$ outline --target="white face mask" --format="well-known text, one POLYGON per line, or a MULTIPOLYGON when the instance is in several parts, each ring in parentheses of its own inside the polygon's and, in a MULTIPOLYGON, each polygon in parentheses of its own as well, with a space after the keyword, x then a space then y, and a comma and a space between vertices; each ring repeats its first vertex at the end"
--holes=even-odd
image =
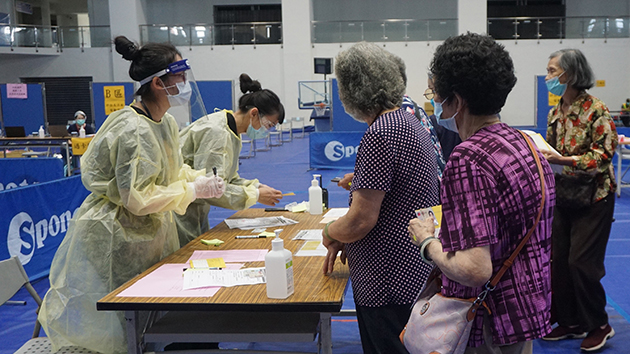
POLYGON ((448 130, 458 133, 457 122, 456 124, 455 118, 459 112, 456 112, 452 117, 443 119, 441 117, 443 110, 442 106, 444 102, 445 102, 448 98, 441 102, 434 101, 435 107, 435 114, 438 124, 442 126, 448 130))
POLYGON ((164 90, 166 90, 169 103, 172 106, 182 106, 187 104, 190 100, 192 93, 192 88, 189 82, 185 81, 186 82, 177 82, 175 86, 178 90, 178 94, 172 96, 168 91, 168 89, 174 87, 174 86, 165 87, 164 90))

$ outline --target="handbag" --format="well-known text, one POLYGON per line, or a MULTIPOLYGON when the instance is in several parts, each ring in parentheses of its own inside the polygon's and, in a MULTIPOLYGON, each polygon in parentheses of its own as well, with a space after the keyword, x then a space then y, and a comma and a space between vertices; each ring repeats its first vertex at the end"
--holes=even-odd
POLYGON ((544 174, 538 154, 526 134, 520 132, 524 137, 535 158, 540 178, 542 193, 540 208, 533 225, 510 256, 503 264, 499 271, 484 285, 484 289, 476 298, 466 299, 447 297, 441 294, 441 272, 438 267, 434 268, 421 291, 413 308, 407 324, 400 335, 400 339, 411 354, 430 354, 434 353, 447 354, 462 354, 466 349, 472 327, 472 322, 482 304, 489 314, 490 312, 484 301, 489 292, 493 291, 497 284, 534 232, 540 220, 545 202, 545 191, 544 174))
POLYGON ((596 175, 585 173, 578 173, 574 175, 560 174, 555 174, 556 188, 556 205, 565 208, 582 208, 592 205, 594 196, 597 189, 596 179, 596 175))

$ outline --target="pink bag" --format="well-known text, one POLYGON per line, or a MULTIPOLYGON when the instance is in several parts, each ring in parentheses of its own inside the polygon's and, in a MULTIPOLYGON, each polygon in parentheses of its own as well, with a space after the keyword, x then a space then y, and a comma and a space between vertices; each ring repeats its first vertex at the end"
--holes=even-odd
POLYGON ((467 321, 467 315, 475 299, 462 299, 446 297, 439 292, 441 285, 441 272, 435 267, 413 308, 407 325, 399 337, 409 352, 413 354, 427 354, 436 353, 445 354, 449 353, 462 354, 466 349, 472 326, 472 321, 467 321))

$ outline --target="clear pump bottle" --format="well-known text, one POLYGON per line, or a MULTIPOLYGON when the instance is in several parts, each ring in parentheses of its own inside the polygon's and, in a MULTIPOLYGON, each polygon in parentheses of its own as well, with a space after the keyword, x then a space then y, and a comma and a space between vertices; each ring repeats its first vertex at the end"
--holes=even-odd
POLYGON ((290 251, 284 248, 283 243, 283 239, 278 236, 283 229, 278 229, 274 231, 276 236, 272 241, 272 249, 265 257, 266 281, 267 297, 274 299, 284 299, 293 294, 294 290, 293 268, 292 255, 290 251))
POLYGON ((43 126, 40 126, 38 133, 38 137, 41 138, 45 138, 45 132, 43 128, 43 126))

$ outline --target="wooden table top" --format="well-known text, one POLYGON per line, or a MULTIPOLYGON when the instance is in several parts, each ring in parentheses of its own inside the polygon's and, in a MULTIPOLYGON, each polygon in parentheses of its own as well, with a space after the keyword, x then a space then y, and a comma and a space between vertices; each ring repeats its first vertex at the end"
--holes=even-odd
POLYGON ((0 142, 13 142, 26 141, 31 142, 52 141, 65 141, 70 139, 70 137, 48 137, 40 138, 37 136, 29 136, 25 137, 2 137, 0 138, 0 142))
MULTIPOLYGON (((296 252, 301 248, 305 241, 291 241, 300 229, 323 229, 324 224, 320 223, 322 215, 313 216, 308 213, 274 212, 266 212, 262 209, 247 209, 234 214, 231 218, 282 216, 299 221, 299 223, 282 227, 284 231, 280 235, 284 240, 284 247, 293 253, 294 277, 295 293, 284 300, 270 299, 266 297, 266 284, 249 285, 230 287, 223 287, 212 297, 167 298, 161 297, 117 297, 116 295, 163 264, 170 263, 185 263, 195 250, 267 249, 271 249, 271 238, 247 239, 234 239, 238 235, 248 235, 250 230, 231 229, 223 222, 123 285, 97 302, 97 310, 155 310, 178 311, 253 311, 288 312, 292 311, 307 312, 336 312, 340 311, 349 277, 349 269, 337 259, 334 272, 328 276, 323 275, 322 268, 324 257, 295 257, 296 252), (220 239, 226 242, 218 247, 205 245, 200 242, 201 239, 220 239)), ((245 267, 264 267, 264 262, 246 262, 245 267)), ((272 231, 276 228, 270 228, 266 231, 272 231)))

